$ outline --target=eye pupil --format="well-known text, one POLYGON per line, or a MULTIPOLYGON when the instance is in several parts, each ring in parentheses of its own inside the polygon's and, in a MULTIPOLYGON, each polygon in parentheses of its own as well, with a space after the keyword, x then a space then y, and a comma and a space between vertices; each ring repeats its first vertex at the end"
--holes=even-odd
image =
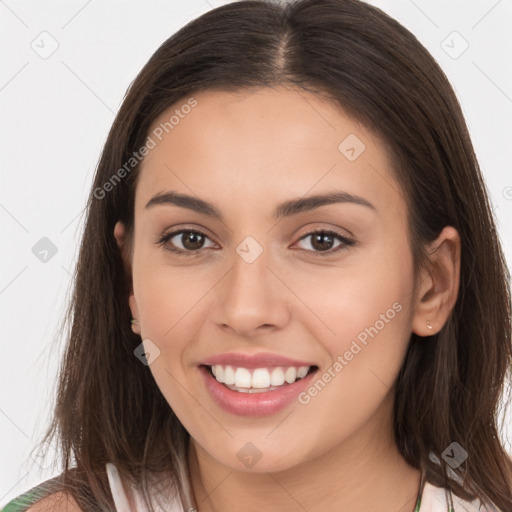
POLYGON ((184 247, 189 250, 195 250, 200 249, 204 242, 204 238, 201 234, 194 232, 184 232, 182 235, 182 242, 184 247))
POLYGON ((312 236, 312 246, 316 249, 320 250, 320 251, 324 250, 328 250, 332 247, 328 247, 325 245, 332 245, 334 240, 334 236, 329 234, 321 233, 317 233, 312 236), (324 242, 327 238, 327 243, 324 242))

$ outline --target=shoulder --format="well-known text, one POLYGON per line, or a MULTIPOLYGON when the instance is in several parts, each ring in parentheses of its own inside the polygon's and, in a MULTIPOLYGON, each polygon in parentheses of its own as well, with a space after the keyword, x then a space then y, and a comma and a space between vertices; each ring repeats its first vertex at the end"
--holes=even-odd
POLYGON ((46 511, 67 512, 82 512, 75 500, 67 493, 57 490, 57 483, 58 477, 54 477, 39 484, 15 498, 5 505, 1 512, 42 512, 46 511))
POLYGON ((27 509, 27 512, 82 512, 81 509, 73 498, 65 493, 61 491, 47 496, 38 501, 27 509))

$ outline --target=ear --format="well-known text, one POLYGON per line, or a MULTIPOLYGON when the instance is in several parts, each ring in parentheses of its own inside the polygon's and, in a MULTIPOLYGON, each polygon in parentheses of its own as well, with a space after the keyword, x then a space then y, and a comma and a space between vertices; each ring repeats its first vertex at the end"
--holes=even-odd
MULTIPOLYGON (((117 221, 114 228, 114 236, 121 253, 125 271, 131 282, 132 276, 132 268, 130 251, 127 242, 125 225, 121 221, 117 221)), ((139 313, 134 294, 133 287, 132 285, 129 297, 129 305, 133 319, 136 321, 132 323, 132 328, 133 332, 140 335, 140 330, 139 313)))
POLYGON ((429 336, 439 332, 447 320, 457 300, 460 280, 460 237, 456 229, 451 226, 446 226, 435 241, 429 245, 428 250, 430 264, 428 269, 423 269, 420 278, 420 283, 415 302, 412 326, 413 332, 420 336, 429 336), (427 321, 429 321, 432 329, 427 328, 427 321))

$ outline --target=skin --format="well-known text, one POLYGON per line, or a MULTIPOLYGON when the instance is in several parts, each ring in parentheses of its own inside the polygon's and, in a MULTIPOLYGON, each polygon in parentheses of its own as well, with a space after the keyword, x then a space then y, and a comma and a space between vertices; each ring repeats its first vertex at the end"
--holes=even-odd
MULTIPOLYGON (((388 156, 379 137, 318 96, 293 89, 265 88, 236 94, 207 90, 193 96, 199 103, 144 159, 136 188, 134 240, 129 252, 123 223, 117 222, 114 233, 134 287, 128 301, 134 318, 140 320, 133 330, 159 347, 160 354, 149 367, 160 389, 192 438, 189 461, 193 491, 200 512, 247 510, 318 511, 413 511, 419 487, 420 473, 401 458, 392 435, 392 412, 395 384, 412 332, 424 337, 440 331, 455 303, 459 287, 460 241, 456 230, 447 226, 430 248, 431 270, 422 272, 418 288, 414 289, 413 262, 407 234, 406 201, 393 175, 388 156), (270 352, 316 363, 320 375, 348 350, 359 333, 371 326, 397 301, 403 307, 307 405, 295 401, 279 413, 258 417, 244 417, 224 412, 211 398, 199 376, 197 364, 209 356, 230 351, 251 353, 270 352), (369 200, 376 210, 349 203, 330 204, 277 221, 271 216, 277 204, 290 199, 341 189, 369 200), (173 190, 213 202, 225 217, 223 222, 175 205, 144 206, 156 193, 173 190), (159 236, 181 229, 196 229, 206 234, 200 255, 177 256, 155 243, 159 236), (356 243, 333 253, 341 243, 336 237, 323 254, 307 232, 336 229, 356 243), (355 161, 349 161, 337 148, 350 133, 356 135, 367 147, 355 161), (248 235, 255 239, 264 252, 249 264, 235 250, 248 235), (245 466, 236 455, 248 441, 256 446, 262 457, 251 469, 245 466)), ((156 118, 152 129, 165 121, 185 100, 156 118)), ((195 247, 178 235, 171 239, 180 249, 195 247)))

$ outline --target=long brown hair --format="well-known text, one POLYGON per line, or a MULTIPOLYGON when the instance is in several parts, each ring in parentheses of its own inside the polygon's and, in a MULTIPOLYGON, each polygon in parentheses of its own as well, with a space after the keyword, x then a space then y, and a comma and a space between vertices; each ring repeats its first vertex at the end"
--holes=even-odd
POLYGON ((413 332, 397 382, 393 429, 399 451, 411 466, 425 469, 428 482, 448 488, 464 499, 479 498, 509 512, 512 508, 512 462, 501 444, 497 423, 501 398, 510 403, 505 387, 512 362, 510 278, 495 225, 487 192, 459 103, 446 76, 429 53, 408 30, 379 9, 357 0, 302 0, 287 2, 257 0, 235 2, 213 9, 187 24, 160 46, 130 86, 105 143, 88 200, 85 226, 75 273, 73 295, 67 313, 67 346, 60 370, 54 419, 40 444, 57 437, 62 458, 62 483, 84 510, 112 509, 113 503, 105 472, 105 462, 113 462, 123 476, 146 484, 151 474, 175 475, 190 438, 158 388, 149 370, 133 353, 142 340, 131 331, 128 298, 131 285, 113 234, 115 222, 123 220, 131 237, 134 218, 134 197, 139 165, 130 160, 146 143, 151 123, 169 106, 186 102, 198 91, 216 89, 230 92, 281 85, 311 92, 337 105, 384 139, 408 205, 409 232, 416 272, 428 262, 423 246, 436 239, 443 227, 450 225, 457 229, 462 241, 459 297, 448 320, 439 332, 423 343, 413 332), (455 471, 446 465, 442 453, 454 441, 469 454, 455 471))

